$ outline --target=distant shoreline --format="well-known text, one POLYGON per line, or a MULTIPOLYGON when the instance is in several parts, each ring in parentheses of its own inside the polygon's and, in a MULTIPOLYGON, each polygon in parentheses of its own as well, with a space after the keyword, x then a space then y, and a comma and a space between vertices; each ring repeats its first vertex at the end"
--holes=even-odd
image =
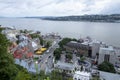
MULTIPOLYGON (((61 20, 52 20, 42 19, 40 20, 51 21, 56 21, 63 22, 61 21, 66 22, 93 22, 98 23, 96 22, 101 23, 120 23, 120 22, 111 22, 99 21, 74 21, 70 20, 72 21, 68 20, 70 21, 65 20, 67 21, 61 20)), ((34 19, 35 19, 35 18, 34 17, 34 19)))
POLYGON ((89 15, 75 16, 62 16, 54 17, 56 16, 46 17, 47 16, 41 17, 23 17, 26 18, 31 18, 44 20, 55 21, 71 21, 80 22, 78 21, 85 22, 102 22, 115 23, 120 23, 120 14, 113 14, 109 15, 89 15))

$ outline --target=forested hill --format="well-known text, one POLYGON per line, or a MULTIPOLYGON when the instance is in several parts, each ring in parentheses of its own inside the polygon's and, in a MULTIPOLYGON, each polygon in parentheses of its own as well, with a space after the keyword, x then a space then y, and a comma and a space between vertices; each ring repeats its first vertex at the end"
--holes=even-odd
POLYGON ((69 16, 55 17, 40 17, 41 19, 46 20, 60 21, 83 21, 96 22, 120 22, 120 14, 112 14, 110 15, 90 15, 76 16, 69 16))

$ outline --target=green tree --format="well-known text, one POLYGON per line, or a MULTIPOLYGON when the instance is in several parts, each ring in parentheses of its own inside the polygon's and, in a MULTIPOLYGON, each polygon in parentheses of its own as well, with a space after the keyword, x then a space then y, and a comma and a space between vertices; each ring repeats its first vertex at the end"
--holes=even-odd
POLYGON ((83 55, 81 58, 80 56, 80 61, 82 62, 86 59, 83 55))
POLYGON ((73 80, 73 78, 68 78, 68 80, 73 80))
POLYGON ((20 66, 15 64, 14 61, 13 56, 9 53, 8 52, 8 47, 10 43, 5 36, 6 35, 1 34, 2 29, 0 27, 0 80, 37 80, 33 77, 31 77, 31 74, 27 72, 27 70, 20 66))
POLYGON ((44 42, 44 41, 42 37, 41 36, 39 37, 40 43, 42 46, 44 42))
POLYGON ((15 78, 15 80, 38 80, 38 77, 35 75, 29 73, 26 69, 21 66, 17 64, 15 64, 18 69, 19 69, 18 73, 15 78))
POLYGON ((12 56, 9 52, 8 54, 8 48, 9 42, 5 36, 6 35, 1 34, 1 30, 2 31, 0 28, 0 80, 14 80, 15 77, 18 71, 17 67, 14 65, 14 61, 12 56))
POLYGON ((104 62, 99 65, 98 64, 98 68, 99 70, 108 72, 115 73, 115 70, 113 64, 110 63, 105 61, 106 62, 104 62))
POLYGON ((61 48, 56 48, 56 50, 54 52, 55 59, 58 60, 60 59, 62 51, 61 48))
POLYGON ((51 80, 63 80, 62 77, 62 76, 58 70, 53 70, 50 75, 51 75, 51 80))
POLYGON ((20 33, 26 33, 24 34, 29 33, 34 32, 31 30, 24 29, 25 30, 20 30, 20 33))
POLYGON ((71 60, 73 56, 72 55, 71 53, 68 53, 65 55, 67 59, 71 60))
POLYGON ((30 75, 31 74, 27 74, 29 73, 23 71, 19 71, 16 77, 15 76, 15 80, 33 80, 30 75))
POLYGON ((29 35, 33 38, 39 38, 41 36, 38 34, 34 33, 29 35))
POLYGON ((45 78, 48 76, 46 76, 44 71, 41 70, 39 75, 40 79, 41 80, 47 79, 45 78))
POLYGON ((48 48, 50 47, 52 42, 51 41, 47 41, 45 47, 48 48))

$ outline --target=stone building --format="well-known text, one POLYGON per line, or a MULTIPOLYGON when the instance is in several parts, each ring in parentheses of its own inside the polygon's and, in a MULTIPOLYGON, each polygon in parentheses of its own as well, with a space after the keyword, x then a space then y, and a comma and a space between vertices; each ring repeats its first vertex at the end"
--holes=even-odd
POLYGON ((89 55, 89 50, 92 48, 88 45, 84 45, 80 43, 74 41, 70 41, 72 42, 68 42, 65 46, 64 44, 64 49, 65 47, 66 51, 78 54, 78 55, 82 55, 87 56, 89 55))

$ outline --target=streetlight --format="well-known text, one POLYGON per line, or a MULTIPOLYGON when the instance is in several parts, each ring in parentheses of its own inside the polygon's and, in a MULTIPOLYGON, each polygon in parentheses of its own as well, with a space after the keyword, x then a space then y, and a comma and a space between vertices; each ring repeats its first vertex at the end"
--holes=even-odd
POLYGON ((37 64, 38 64, 38 61, 34 62, 37 64))
POLYGON ((35 62, 36 73, 38 76, 38 80, 40 80, 39 75, 39 74, 38 70, 39 72, 38 67, 38 61, 35 62))

